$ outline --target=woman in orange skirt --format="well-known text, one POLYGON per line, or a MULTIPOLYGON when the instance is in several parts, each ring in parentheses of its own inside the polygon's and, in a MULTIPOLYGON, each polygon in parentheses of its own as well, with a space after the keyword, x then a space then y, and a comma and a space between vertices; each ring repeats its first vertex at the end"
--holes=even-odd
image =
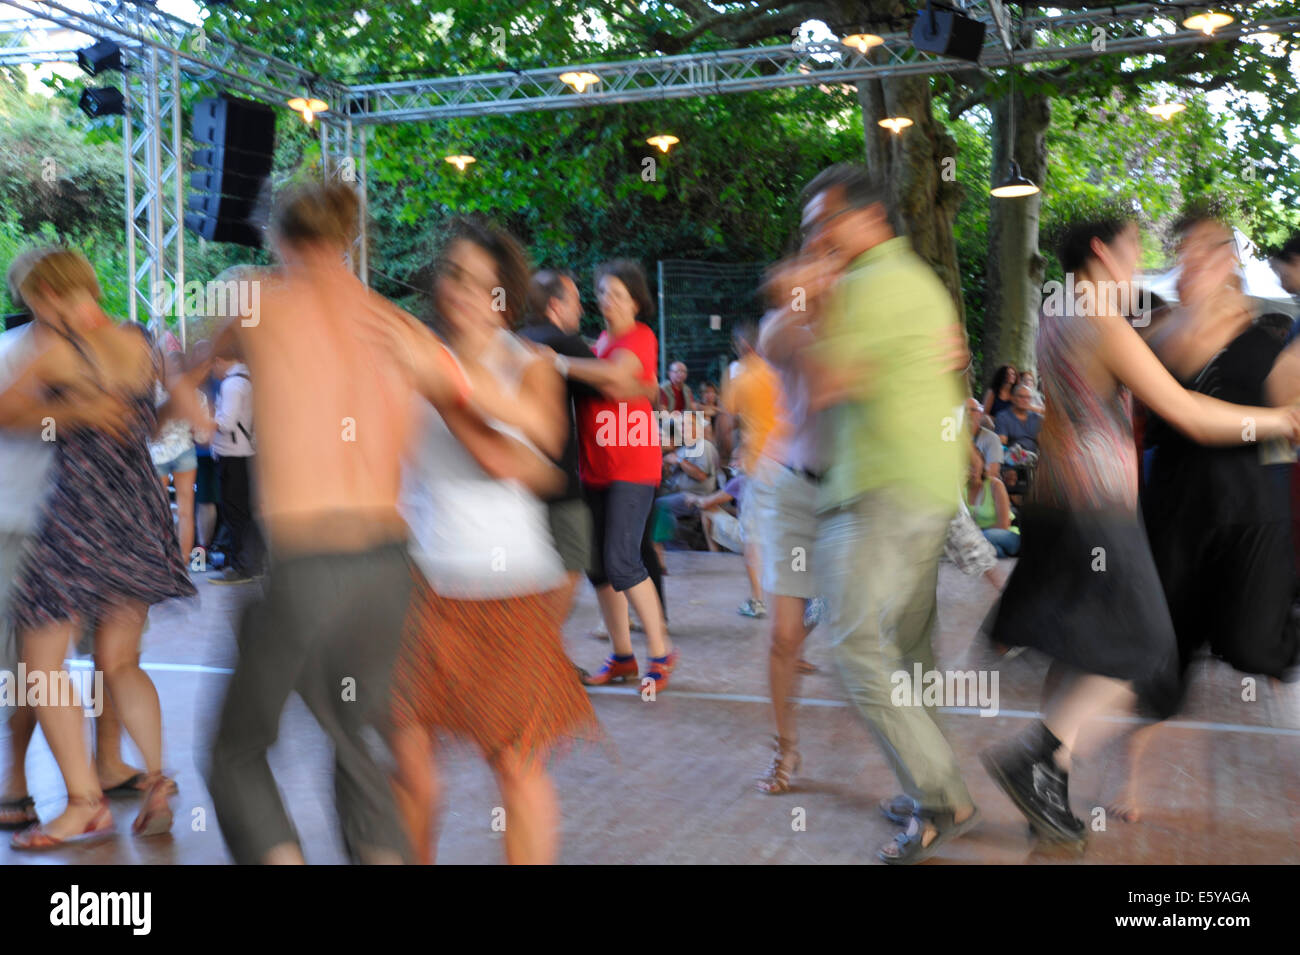
POLYGON ((513 238, 483 223, 469 220, 458 223, 436 266, 437 326, 474 388, 471 406, 440 415, 427 407, 403 498, 420 576, 395 677, 391 744, 397 763, 395 790, 419 862, 433 862, 439 787, 431 758, 437 737, 444 734, 476 745, 486 757, 500 788, 505 813, 505 850, 509 863, 550 863, 558 852, 558 801, 544 762, 563 739, 591 733, 596 725, 593 710, 566 656, 552 592, 564 583, 564 569, 551 539, 542 496, 561 487, 564 474, 547 459, 562 453, 568 427, 562 380, 551 363, 540 358, 509 331, 520 321, 529 274, 523 255, 513 238))

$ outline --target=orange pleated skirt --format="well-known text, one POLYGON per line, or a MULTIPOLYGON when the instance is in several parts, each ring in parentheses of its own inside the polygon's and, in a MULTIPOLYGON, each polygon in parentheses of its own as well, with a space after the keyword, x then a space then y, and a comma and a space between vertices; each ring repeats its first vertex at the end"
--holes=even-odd
POLYGON ((598 738, 598 724, 588 696, 564 650, 556 608, 550 593, 476 601, 439 596, 422 579, 410 604, 402 648, 394 676, 393 720, 396 727, 418 726, 476 745, 490 759, 509 750, 523 756, 543 758, 564 741, 598 738))

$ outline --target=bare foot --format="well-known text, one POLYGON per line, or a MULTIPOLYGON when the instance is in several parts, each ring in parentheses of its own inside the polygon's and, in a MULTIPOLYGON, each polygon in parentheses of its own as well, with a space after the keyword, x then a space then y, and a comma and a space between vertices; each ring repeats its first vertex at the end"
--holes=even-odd
MULTIPOLYGON (((88 799, 69 803, 62 814, 41 826, 42 830, 51 837, 57 840, 62 840, 83 834, 100 811, 98 796, 93 801, 88 799)), ((108 821, 108 826, 112 825, 111 817, 108 821)))
POLYGON ((810 674, 818 672, 818 667, 804 659, 800 658, 795 665, 796 672, 800 674, 810 674))

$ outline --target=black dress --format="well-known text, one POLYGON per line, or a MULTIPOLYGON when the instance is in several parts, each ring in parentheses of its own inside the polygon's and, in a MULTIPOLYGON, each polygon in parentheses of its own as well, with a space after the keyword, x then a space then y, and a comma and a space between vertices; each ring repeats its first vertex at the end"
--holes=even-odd
MULTIPOLYGON (((1279 676, 1296 660, 1300 633, 1290 612, 1296 584, 1288 484, 1289 465, 1261 464, 1261 444, 1208 448, 1194 443, 1153 415, 1148 428, 1148 443, 1156 447, 1142 502, 1152 551, 1174 623, 1183 671, 1196 651, 1205 645, 1240 671, 1279 676)), ((1252 325, 1210 360, 1184 387, 1228 402, 1256 406, 1266 404, 1262 386, 1281 349, 1281 343, 1258 325, 1252 325)))
POLYGON ((1137 466, 1128 391, 1117 384, 1099 392, 1082 372, 1088 355, 1097 349, 1096 332, 1090 322, 1045 313, 1041 318, 1037 361, 1043 372, 1047 410, 1040 436, 1040 462, 1022 514, 1022 551, 1002 596, 981 630, 1000 645, 1032 647, 1073 670, 1129 682, 1146 709, 1162 715, 1172 712, 1178 689, 1177 651, 1174 631, 1137 507, 1137 466))

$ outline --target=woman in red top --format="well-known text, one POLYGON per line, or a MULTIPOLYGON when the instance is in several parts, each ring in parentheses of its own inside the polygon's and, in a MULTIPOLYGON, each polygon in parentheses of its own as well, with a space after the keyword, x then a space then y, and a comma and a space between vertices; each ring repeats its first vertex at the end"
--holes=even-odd
MULTIPOLYGON (((644 677, 662 690, 678 658, 669 641, 661 603, 642 557, 642 537, 661 477, 662 459, 659 428, 648 397, 619 400, 596 397, 582 399, 577 410, 580 448, 579 475, 593 519, 594 542, 592 568, 589 572, 612 643, 612 652, 601 669, 584 680, 589 686, 639 678, 629 632, 628 603, 632 605, 645 628, 651 663, 644 677)), ((657 338, 645 322, 655 310, 641 266, 630 260, 614 260, 596 270, 596 291, 606 326, 594 349, 597 358, 620 363, 641 382, 656 384, 657 338)))

